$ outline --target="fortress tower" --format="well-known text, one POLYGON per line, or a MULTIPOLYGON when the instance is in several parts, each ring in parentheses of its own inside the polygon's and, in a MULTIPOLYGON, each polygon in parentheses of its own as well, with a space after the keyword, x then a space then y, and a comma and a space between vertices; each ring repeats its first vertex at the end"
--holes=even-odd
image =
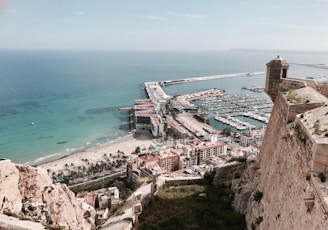
POLYGON ((265 65, 267 65, 266 80, 265 89, 266 93, 270 96, 273 102, 274 102, 276 97, 277 97, 279 86, 279 84, 282 78, 286 78, 287 76, 287 71, 289 67, 289 65, 282 57, 278 55, 277 57, 265 65))

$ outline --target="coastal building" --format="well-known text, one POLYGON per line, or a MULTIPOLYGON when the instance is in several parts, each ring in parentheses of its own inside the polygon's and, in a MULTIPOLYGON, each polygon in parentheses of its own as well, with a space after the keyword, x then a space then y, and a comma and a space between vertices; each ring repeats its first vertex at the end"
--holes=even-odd
POLYGON ((155 137, 159 137, 164 135, 164 124, 163 120, 161 116, 157 115, 158 116, 150 116, 151 125, 150 129, 153 136, 155 137))
POLYGON ((179 123, 171 116, 166 116, 167 127, 167 131, 171 132, 172 133, 178 138, 182 138, 191 137, 192 135, 183 125, 179 123))
POLYGON ((152 178, 154 176, 160 175, 162 174, 162 170, 157 161, 155 162, 148 163, 146 166, 140 168, 140 177, 147 177, 152 178))
POLYGON ((157 156, 150 154, 145 154, 147 155, 138 156, 134 158, 127 162, 127 178, 129 182, 135 183, 137 182, 139 178, 146 177, 151 177, 153 176, 162 174, 162 170, 159 165, 158 163, 159 161, 157 156))
POLYGON ((181 144, 183 143, 176 144, 171 146, 169 150, 171 154, 174 154, 179 156, 179 169, 186 168, 188 168, 194 165, 197 165, 197 157, 194 153, 193 155, 193 150, 194 150, 192 145, 187 143, 181 144))
MULTIPOLYGON (((227 144, 218 141, 216 136, 207 135, 204 141, 196 140, 192 140, 185 143, 176 143, 168 147, 164 147, 154 154, 148 154, 135 157, 127 162, 127 176, 129 181, 136 183, 140 177, 152 177, 163 174, 174 172, 181 169, 187 169, 202 164, 206 164, 210 160, 221 157, 223 160, 227 154, 227 144)), ((218 158, 216 161, 220 161, 218 158)))
POLYGON ((134 106, 135 116, 135 120, 136 130, 137 132, 141 130, 147 129, 150 130, 151 126, 151 122, 150 117, 152 116, 156 116, 155 106, 149 99, 145 99, 143 100, 136 100, 134 106))
POLYGON ((140 173, 139 169, 140 165, 138 157, 136 157, 127 162, 127 180, 133 183, 136 183, 138 181, 140 173))
POLYGON ((110 187, 108 188, 107 188, 109 195, 111 199, 112 204, 113 203, 117 203, 115 202, 119 201, 119 191, 117 187, 110 187))
POLYGON ((165 171, 168 172, 172 172, 180 169, 181 167, 180 160, 180 156, 177 154, 172 154, 165 152, 167 153, 160 152, 159 155, 160 155, 158 161, 159 166, 165 171))
POLYGON ((158 155, 149 154, 136 157, 127 162, 127 176, 129 181, 133 182, 137 182, 139 178, 146 177, 151 177, 165 173, 175 171, 181 168, 180 156, 178 154, 168 153, 170 152, 162 149, 158 155))
POLYGON ((164 123, 162 118, 159 114, 159 110, 157 108, 156 104, 155 104, 149 99, 141 99, 139 100, 135 100, 134 105, 135 116, 135 120, 136 132, 139 132, 143 130, 150 130, 153 136, 156 137, 163 136, 164 134, 164 123))
POLYGON ((96 209, 103 209, 110 208, 112 204, 117 204, 119 201, 119 189, 116 187, 107 187, 109 188, 105 188, 98 190, 90 192, 85 192, 79 193, 78 192, 77 197, 82 198, 84 198, 85 202, 96 209))
POLYGON ((265 132, 265 128, 260 128, 262 129, 252 130, 250 129, 243 133, 239 136, 239 144, 244 147, 248 147, 248 146, 252 145, 256 147, 260 147, 262 143, 264 136, 265 132))
POLYGON ((196 143, 194 146, 194 150, 193 155, 196 156, 197 156, 197 163, 198 165, 204 163, 205 163, 206 160, 212 157, 224 156, 227 155, 227 145, 220 142, 209 141, 207 142, 201 141, 203 142, 196 143))

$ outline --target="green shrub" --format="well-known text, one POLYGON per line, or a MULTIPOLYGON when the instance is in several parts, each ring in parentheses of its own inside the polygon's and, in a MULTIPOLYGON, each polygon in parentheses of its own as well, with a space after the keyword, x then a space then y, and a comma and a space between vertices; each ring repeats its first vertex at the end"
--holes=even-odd
POLYGON ((319 177, 321 182, 325 182, 326 180, 326 175, 325 177, 324 173, 319 173, 318 177, 319 177))
POLYGON ((260 217, 257 217, 255 222, 258 226, 263 220, 263 216, 258 216, 260 217))
POLYGON ((247 161, 247 158, 245 157, 232 157, 229 161, 228 159, 228 164, 230 162, 237 161, 243 163, 247 161))
POLYGON ((204 179, 205 181, 208 185, 212 185, 216 172, 217 171, 213 170, 211 171, 206 171, 204 175, 204 179))
POLYGON ((253 194, 253 199, 258 202, 261 201, 261 200, 263 196, 263 192, 257 191, 253 194))
POLYGON ((311 175, 310 174, 306 174, 306 180, 309 181, 311 179, 311 175))

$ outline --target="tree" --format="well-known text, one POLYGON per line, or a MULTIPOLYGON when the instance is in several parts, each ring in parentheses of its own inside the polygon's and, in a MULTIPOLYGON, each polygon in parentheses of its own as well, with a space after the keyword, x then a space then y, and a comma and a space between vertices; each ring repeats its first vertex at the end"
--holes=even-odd
POLYGON ((217 171, 214 170, 210 171, 206 171, 204 175, 204 179, 207 184, 209 185, 213 185, 213 182, 216 172, 217 171))
POLYGON ((136 154, 140 153, 140 146, 138 146, 137 148, 136 146, 135 152, 136 154))
POLYGON ((229 127, 227 127, 222 130, 222 134, 225 136, 230 136, 232 131, 229 127))

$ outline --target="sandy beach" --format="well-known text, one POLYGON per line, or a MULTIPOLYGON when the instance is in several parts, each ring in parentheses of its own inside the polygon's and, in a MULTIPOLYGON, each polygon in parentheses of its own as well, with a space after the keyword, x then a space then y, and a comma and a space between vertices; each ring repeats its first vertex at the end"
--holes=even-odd
POLYGON ((106 144, 99 146, 93 148, 82 152, 67 156, 63 158, 53 161, 37 166, 39 168, 48 169, 52 171, 57 173, 65 169, 66 164, 70 166, 72 164, 75 166, 86 166, 86 161, 87 159, 89 164, 95 164, 98 162, 106 160, 110 161, 120 154, 124 153, 124 156, 130 157, 137 147, 140 147, 140 150, 147 149, 154 143, 149 135, 139 134, 132 134, 130 135, 106 144))

